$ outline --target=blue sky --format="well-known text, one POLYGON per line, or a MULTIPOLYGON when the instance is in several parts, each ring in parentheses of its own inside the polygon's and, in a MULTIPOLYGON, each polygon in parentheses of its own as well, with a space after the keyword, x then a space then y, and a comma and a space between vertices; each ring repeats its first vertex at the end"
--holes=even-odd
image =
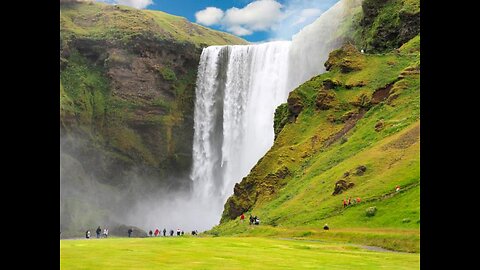
POLYGON ((96 0, 98 1, 128 5, 137 8, 156 10, 160 10, 172 14, 185 17, 189 20, 214 29, 232 33, 252 42, 257 42, 273 40, 288 40, 303 27, 312 22, 339 0, 96 0))

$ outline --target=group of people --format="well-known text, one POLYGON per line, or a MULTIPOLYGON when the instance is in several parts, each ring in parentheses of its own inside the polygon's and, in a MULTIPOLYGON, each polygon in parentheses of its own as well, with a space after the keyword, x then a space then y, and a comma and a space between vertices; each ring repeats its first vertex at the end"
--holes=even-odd
MULTIPOLYGON (((166 235, 167 231, 164 227, 163 231, 161 231, 158 228, 153 232, 151 229, 148 234, 150 237, 155 236, 155 237, 159 236, 162 232, 164 237, 168 236, 166 235)), ((99 226, 96 230, 96 238, 100 238, 102 234, 102 230, 99 226)), ((107 238, 109 233, 109 232, 108 228, 104 228, 103 231, 103 238, 107 238)), ((178 236, 182 236, 186 233, 185 232, 178 229, 176 230, 176 235, 178 236)), ((133 228, 129 228, 127 231, 128 237, 132 237, 133 232, 133 228)), ((91 234, 90 230, 87 230, 85 234, 86 239, 90 239, 91 238, 91 234)), ((194 230, 190 233, 193 235, 198 235, 198 230, 194 230)), ((173 229, 169 231, 170 236, 174 236, 175 233, 173 229)))
MULTIPOLYGON (((343 207, 345 208, 353 203, 353 204, 357 203, 357 204, 361 202, 361 200, 358 196, 356 199, 352 200, 350 196, 347 201, 347 199, 343 199, 343 207)), ((396 185, 395 190, 397 192, 399 192, 401 190, 400 185, 396 185)))
MULTIPOLYGON (((153 233, 151 229, 149 232, 149 235, 150 237, 154 235, 156 237, 160 235, 161 233, 161 232, 157 227, 153 233)), ((167 230, 164 228, 162 232, 164 237, 165 235, 166 237, 166 234, 167 230)))
MULTIPOLYGON (((105 238, 107 238, 109 233, 108 227, 103 229, 103 233, 102 235, 102 230, 99 225, 98 227, 95 232, 96 232, 96 238, 100 238, 101 236, 101 235, 105 238)), ((85 236, 88 240, 91 236, 91 234, 90 230, 87 230, 85 234, 85 236)))
MULTIPOLYGON (((177 229, 176 232, 172 229, 168 232, 170 236, 174 236, 175 234, 178 236, 182 236, 186 233, 183 230, 177 229)), ((158 228, 154 231, 150 230, 148 234, 149 234, 150 237, 156 237, 160 235, 161 233, 161 232, 158 228)), ((196 230, 194 230, 190 233, 193 235, 198 235, 198 231, 196 230)), ((164 228, 162 232, 164 237, 166 237, 166 232, 168 231, 164 228)))
POLYGON ((250 221, 249 224, 252 225, 259 225, 260 223, 260 219, 256 216, 254 216, 250 215, 249 220, 250 221))
POLYGON ((360 197, 356 197, 358 198, 352 200, 352 199, 350 196, 347 201, 347 199, 343 199, 343 207, 345 208, 353 203, 353 204, 357 204, 361 202, 361 201, 360 197))
MULTIPOLYGON (((250 215, 249 220, 249 225, 259 225, 260 223, 260 219, 256 216, 254 216, 250 215)), ((245 218, 245 215, 242 213, 240 217, 241 222, 244 222, 245 218)))

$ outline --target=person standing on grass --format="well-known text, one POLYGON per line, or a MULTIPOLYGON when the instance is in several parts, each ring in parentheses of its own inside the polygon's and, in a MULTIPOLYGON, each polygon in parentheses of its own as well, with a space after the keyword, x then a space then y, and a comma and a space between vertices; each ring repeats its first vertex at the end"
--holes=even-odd
POLYGON ((166 228, 164 228, 163 231, 163 235, 165 238, 166 234, 166 228))
POLYGON ((133 231, 133 229, 131 228, 127 231, 128 233, 128 237, 131 237, 131 235, 133 231))
POLYGON ((104 228, 103 233, 103 237, 106 238, 107 238, 107 228, 104 228))
POLYGON ((177 231, 177 236, 180 236, 180 229, 177 228, 177 230, 176 233, 177 231))
POLYGON ((347 202, 346 199, 343 199, 343 207, 345 208, 347 206, 347 202))
POLYGON ((360 197, 357 197, 356 202, 357 200, 357 204, 361 202, 361 201, 360 197))
POLYGON ((154 233, 154 236, 157 237, 158 236, 160 232, 158 228, 157 227, 154 233))
POLYGON ((244 214, 242 213, 240 217, 241 222, 243 223, 245 218, 244 214))
POLYGON ((348 201, 348 205, 351 205, 351 197, 349 197, 348 201))
POLYGON ((151 229, 149 232, 149 236, 152 237, 153 233, 151 229))
POLYGON ((90 232, 88 229, 86 232, 86 239, 90 239, 90 232))
POLYGON ((99 225, 98 228, 96 230, 96 234, 97 238, 100 238, 100 235, 102 231, 99 225))

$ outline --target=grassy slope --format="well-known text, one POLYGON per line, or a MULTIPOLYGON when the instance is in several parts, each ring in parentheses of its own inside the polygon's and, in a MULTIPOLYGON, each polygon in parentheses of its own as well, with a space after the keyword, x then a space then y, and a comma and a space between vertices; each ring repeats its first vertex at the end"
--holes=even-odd
MULTIPOLYGON (((420 202, 419 110, 420 106, 419 85, 420 76, 416 69, 419 65, 419 35, 395 53, 372 55, 348 55, 351 62, 364 66, 360 70, 342 74, 337 68, 313 78, 292 92, 290 96, 299 97, 305 106, 295 123, 287 123, 280 132, 273 146, 252 170, 248 177, 241 182, 246 185, 253 184, 260 195, 249 194, 248 198, 256 203, 246 212, 259 216, 264 224, 259 227, 251 227, 240 223, 238 219, 228 221, 229 202, 249 207, 244 195, 231 197, 227 203, 222 223, 208 232, 217 235, 270 235, 335 239, 382 246, 388 248, 413 252, 419 252, 420 202), (343 128, 345 124, 340 121, 341 116, 358 109, 351 104, 364 94, 369 98, 374 91, 393 82, 392 92, 397 98, 374 105, 357 123, 355 127, 330 146, 324 146, 324 141, 343 128), (333 91, 336 98, 333 109, 323 111, 315 109, 315 97, 325 79, 337 80, 342 84, 333 91), (354 172, 359 165, 364 165, 368 168, 363 176, 351 175, 348 179, 356 186, 337 196, 332 195, 335 183, 347 171, 354 172), (291 174, 272 187, 266 179, 268 174, 276 172, 287 166, 291 174), (343 209, 342 198, 362 198, 363 203, 343 209), (374 217, 366 217, 365 208, 375 205, 378 210, 374 217), (383 121, 385 127, 377 133, 374 127, 379 121, 383 121), (328 233, 320 230, 326 222, 332 228, 328 233), (396 184, 405 188, 398 194, 393 193, 396 184), (344 85, 358 85, 359 81, 366 85, 347 89, 344 85), (414 72, 404 71, 410 67, 414 67, 414 72)), ((335 60, 343 61, 346 57, 335 60)))
POLYGON ((174 40, 178 42, 184 42, 193 43, 198 46, 236 44, 246 44, 246 41, 230 34, 206 28, 197 24, 191 23, 182 17, 171 15, 160 11, 144 10, 140 10, 122 5, 114 6, 102 3, 91 3, 89 4, 67 4, 61 5, 60 14, 61 36, 63 40, 67 40, 73 36, 86 38, 112 40, 118 40, 126 42, 134 36, 149 33, 156 38, 174 40))
POLYGON ((419 254, 412 254, 368 251, 359 247, 343 244, 270 239, 262 238, 233 238, 229 237, 213 238, 195 238, 181 238, 113 239, 91 240, 60 240, 60 263, 61 269, 384 269, 413 269, 419 267, 419 254))

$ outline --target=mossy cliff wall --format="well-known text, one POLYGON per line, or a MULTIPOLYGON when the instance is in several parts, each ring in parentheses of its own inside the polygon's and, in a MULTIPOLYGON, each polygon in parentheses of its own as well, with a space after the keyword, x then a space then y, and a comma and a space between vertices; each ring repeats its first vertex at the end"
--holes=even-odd
POLYGON ((69 155, 80 161, 85 170, 100 182, 115 185, 128 181, 127 172, 135 170, 137 174, 155 178, 160 182, 169 182, 171 177, 175 177, 175 187, 188 185, 188 172, 190 168, 193 133, 193 114, 196 73, 202 48, 209 45, 246 44, 243 40, 228 34, 212 30, 189 22, 183 18, 156 11, 138 10, 129 7, 90 2, 64 1, 60 7, 60 130, 62 141, 62 153, 69 155))

